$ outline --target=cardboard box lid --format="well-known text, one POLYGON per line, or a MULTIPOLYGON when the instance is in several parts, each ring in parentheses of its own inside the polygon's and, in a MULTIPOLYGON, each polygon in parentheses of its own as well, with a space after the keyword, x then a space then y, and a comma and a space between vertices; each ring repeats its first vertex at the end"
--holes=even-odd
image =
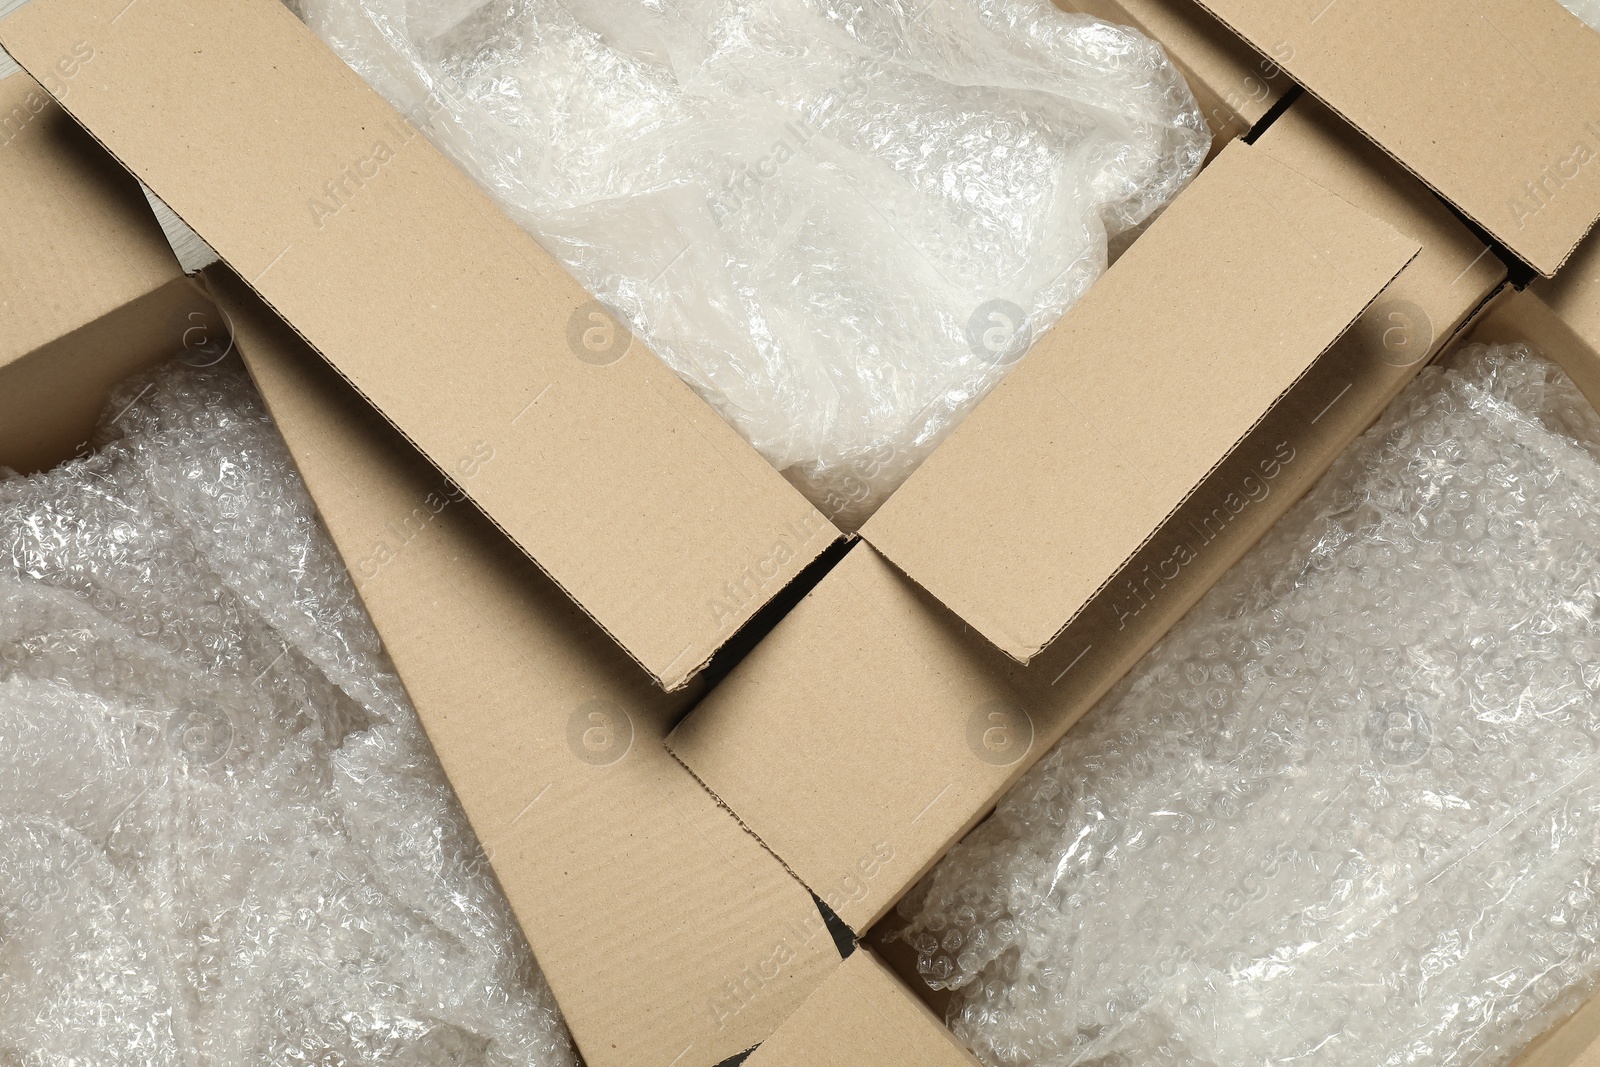
POLYGON ((870 950, 862 947, 853 953, 782 1026, 745 1061, 747 1067, 855 1067, 868 1061, 876 1067, 977 1067, 978 1061, 870 950))
POLYGON ((665 694, 447 484, 240 283, 222 277, 218 296, 235 326, 237 342, 390 654, 590 1067, 710 1067, 765 1038, 841 961, 812 897, 662 746, 662 737, 693 694, 665 694))
POLYGON ((863 528, 865 539, 1007 654, 1024 664, 1044 649, 1304 372, 1336 341, 1419 250, 1420 245, 1256 149, 1235 142, 1215 160, 863 528))
POLYGON ((1203 6, 1383 148, 1516 255, 1547 277, 1556 273, 1600 216, 1600 36, 1554 0, 1429 0, 1425 3, 1395 3, 1390 0, 1320 0, 1314 3, 1288 3, 1283 0, 1199 0, 1203 6))
POLYGON ((0 41, 19 63, 40 75, 69 112, 204 239, 258 293, 665 687, 682 686, 741 624, 838 536, 826 520, 670 370, 616 325, 561 267, 276 0, 236 0, 222 18, 208 0, 39 0, 0 22, 0 41), (502 458, 468 480, 460 468, 483 443, 502 458))
POLYGON ((1010 661, 866 545, 858 545, 668 739, 673 751, 853 929, 864 934, 990 808, 997 798, 1137 661, 1316 479, 1500 284, 1505 268, 1432 194, 1315 104, 1302 99, 1256 145, 1420 242, 1424 248, 1350 330, 1161 529, 1049 649, 1026 668, 1010 661))

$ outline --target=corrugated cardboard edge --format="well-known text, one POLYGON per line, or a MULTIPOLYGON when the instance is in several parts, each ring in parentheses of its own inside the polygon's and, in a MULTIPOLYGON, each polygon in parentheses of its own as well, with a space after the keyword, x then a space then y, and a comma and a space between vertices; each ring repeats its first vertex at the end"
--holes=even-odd
MULTIPOLYGON (((771 528, 761 531, 761 536, 779 535, 779 539, 793 535, 793 526, 802 525, 804 538, 795 535, 791 555, 785 563, 779 565, 771 584, 762 584, 754 597, 737 603, 731 613, 733 621, 720 623, 715 628, 697 627, 694 639, 672 659, 660 664, 649 664, 631 646, 620 639, 613 621, 603 622, 590 603, 576 596, 571 582, 559 582, 564 591, 604 628, 611 637, 628 650, 630 656, 650 673, 665 690, 675 691, 684 687, 710 662, 720 648, 768 602, 801 574, 806 565, 824 553, 844 536, 777 473, 760 460, 721 418, 712 411, 663 365, 660 369, 661 381, 683 395, 670 398, 661 396, 661 384, 650 382, 662 407, 673 410, 687 428, 693 429, 704 439, 708 430, 728 437, 727 447, 744 450, 751 459, 753 471, 758 463, 762 479, 770 475, 771 493, 792 497, 797 509, 805 509, 798 524, 793 520, 781 529, 774 518, 771 528), (686 415, 683 405, 700 405, 686 415)), ((75 0, 53 0, 49 3, 37 4, 28 13, 26 27, 16 19, 0 24, 0 36, 14 41, 25 36, 38 23, 48 23, 59 14, 55 9, 64 7, 75 0)), ((71 82, 58 80, 58 102, 82 124, 85 118, 74 102, 83 98, 83 91, 70 91, 71 82)), ((250 0, 290 23, 309 40, 316 40, 277 0, 250 0)), ((526 239, 529 252, 538 247, 485 199, 480 211, 491 212, 519 239, 526 239)), ((709 444, 710 450, 718 455, 730 474, 736 474, 748 484, 748 473, 730 460, 726 451, 709 444)), ((471 194, 483 200, 482 192, 455 169, 446 165, 464 195, 471 194)), ((126 168, 129 162, 92 129, 85 125, 91 136, 126 168)), ((429 455, 413 433, 391 420, 410 444, 425 455, 429 455)), ((351 379, 343 370, 336 367, 341 377, 367 401, 373 403, 374 398, 351 379)), ((504 523, 496 519, 496 526, 521 548, 524 541, 508 530, 504 523)), ((329 52, 328 59, 356 83, 360 80, 329 52)), ((135 7, 130 3, 106 23, 114 23, 135 7)), ((172 217, 193 230, 192 222, 173 210, 172 217)), ((744 570, 734 572, 731 576, 735 581, 748 574, 750 565, 746 560, 744 570)), ((535 559, 536 564, 555 581, 555 575, 544 562, 535 559)), ((282 309, 263 295, 262 300, 283 318, 282 309)), ((739 564, 740 560, 719 560, 731 570, 739 564)), ((289 322, 301 339, 310 343, 297 324, 289 322)), ((362 82, 361 92, 380 99, 362 82)), ((100 13, 109 16, 112 8, 101 4, 100 13)), ((408 122, 390 109, 396 123, 408 122)), ((80 9, 87 7, 93 0, 78 0, 80 9)), ((456 488, 471 495, 467 487, 455 481, 456 488)), ((721 590, 706 589, 714 599, 721 590)), ((443 474, 449 475, 442 464, 436 463, 443 474)), ((533 554, 524 547, 524 552, 533 559, 533 554)), ((41 69, 50 65, 40 60, 41 69)), ((135 170, 136 177, 145 178, 135 170)), ((13 52, 22 50, 14 45, 13 52)))
MULTIPOLYGON (((1093 600, 1082 641, 1060 642, 1031 667, 1018 667, 987 642, 962 637, 969 629, 931 596, 861 544, 669 738, 668 745, 855 929, 865 932, 995 801, 1084 712, 1266 531, 1248 515, 1207 538, 1224 538, 1150 609, 1133 605, 1134 649, 1107 646, 1099 632, 1118 630, 1118 607, 1093 600), (947 753, 950 729, 961 730, 961 712, 997 702, 1029 716, 1033 746, 1011 770, 978 767, 962 750, 947 753), (942 781, 903 780, 892 769, 902 745, 921 776, 957 775, 980 784, 933 796, 942 781), (889 795, 877 817, 899 828, 874 855, 873 798, 889 795), (909 827, 928 813, 929 796, 962 816, 914 831, 909 827), (807 746, 798 726, 814 706, 816 741, 807 746)), ((1362 320, 1360 334, 1343 338, 1256 432, 1243 454, 1229 458, 1222 485, 1208 485, 1185 509, 1205 513, 1273 451, 1280 434, 1323 420, 1314 448, 1301 447, 1271 488, 1272 505, 1253 504, 1274 517, 1302 494, 1433 355, 1445 350, 1499 285, 1506 270, 1427 190, 1407 179, 1404 192, 1387 180, 1392 164, 1380 153, 1355 153, 1349 132, 1319 124, 1315 101, 1303 98, 1258 146, 1333 186, 1336 192, 1427 241, 1426 259, 1414 260, 1362 320), (1409 308, 1425 323, 1425 327, 1395 317, 1409 308)), ((1163 558, 1188 533, 1162 530, 1153 548, 1163 558)))
MULTIPOLYGON (((1137 545, 1126 551, 1122 559, 1043 641, 1019 637, 1005 619, 996 616, 988 607, 977 605, 959 608, 950 604, 952 610, 1018 663, 1026 665, 1052 645, 1083 613, 1115 577, 1146 546, 1164 524, 1191 499, 1234 450, 1256 430, 1271 411, 1302 381, 1313 365, 1339 341, 1380 296, 1384 288, 1421 252, 1421 245, 1399 234, 1391 225, 1373 217, 1298 172, 1285 168, 1378 227, 1394 235, 1397 247, 1409 247, 1409 255, 1395 264, 1383 283, 1373 287, 1365 302, 1349 315, 1343 327, 1326 340, 1320 352, 1302 368, 1261 413, 1244 429, 1149 530, 1137 545)), ((892 538, 875 537, 872 520, 862 528, 861 537, 873 545, 891 564, 942 602, 939 590, 899 562, 892 538)), ((961 440, 960 427, 943 448, 961 440)), ((1061 330, 1072 314, 1072 310, 1054 329, 1061 330)), ((1268 197, 1251 183, 1258 196, 1268 197)), ((1259 157, 1272 160, 1270 154, 1262 152, 1259 157)), ((926 469, 921 473, 924 480, 931 475, 926 469)), ((884 513, 895 506, 892 498, 884 513)), ((877 521, 880 534, 885 523, 877 521)))
POLYGON ((877 1067, 977 1067, 978 1061, 869 949, 859 948, 746 1060, 747 1067, 852 1067, 868 1062, 877 1067))
MULTIPOLYGON (((1443 199, 1450 200, 1438 187, 1377 138, 1370 135, 1346 112, 1333 103, 1314 86, 1305 81, 1299 81, 1302 86, 1354 128, 1359 129, 1394 162, 1435 191, 1443 199)), ((1563 270, 1582 243, 1600 224, 1600 214, 1597 214, 1569 246, 1558 262, 1541 264, 1529 262, 1531 266, 1549 279, 1563 270)), ((1252 40, 1219 11, 1214 0, 1194 0, 1215 19, 1264 56, 1268 56, 1289 46, 1283 43, 1273 47, 1252 40)), ((1559 5, 1558 0, 1528 0, 1533 3, 1549 5, 1572 20, 1575 30, 1586 28, 1578 17, 1559 5)), ((1450 201, 1456 209, 1478 226, 1499 240, 1479 218, 1461 204, 1450 201)), ((1362 64, 1354 61, 1352 69, 1361 69, 1362 64)), ((1284 57, 1284 64, 1291 62, 1290 58, 1284 57)), ((1513 255, 1522 255, 1511 249, 1513 255)))
POLYGON ((334 372, 235 279, 220 294, 248 363, 364 599, 501 880, 589 1062, 597 1067, 657 1067, 677 1056, 678 1067, 708 1067, 769 1034, 841 962, 810 895, 660 747, 661 734, 685 698, 656 691, 642 672, 623 671, 625 656, 464 501, 442 510, 404 547, 381 583, 360 558, 373 531, 390 530, 427 487, 444 483, 422 458, 405 452, 392 428, 341 386, 334 372), (573 742, 565 711, 596 691, 632 701, 632 741, 617 759, 595 764, 565 750, 573 742), (467 609, 468 626, 425 606, 447 601, 467 609), (681 959, 654 959, 647 946, 676 945, 681 959), (744 997, 717 1021, 714 997, 744 997), (628 810, 646 817, 623 826, 628 810))
POLYGON ((140 187, 155 215, 158 223, 185 273, 192 275, 220 261, 220 257, 195 231, 182 221, 170 207, 141 182, 140 187))

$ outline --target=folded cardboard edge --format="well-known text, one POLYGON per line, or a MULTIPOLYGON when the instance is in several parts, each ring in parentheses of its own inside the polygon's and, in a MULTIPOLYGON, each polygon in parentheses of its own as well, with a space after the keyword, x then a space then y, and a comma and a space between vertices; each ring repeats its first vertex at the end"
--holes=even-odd
POLYGON ((580 612, 463 501, 447 502, 413 524, 414 499, 442 481, 305 346, 237 281, 222 280, 217 291, 245 358, 365 602, 515 911, 531 940, 583 1053, 594 1067, 656 1067, 676 1053, 680 1067, 707 1067, 759 1041, 840 963, 810 895, 660 747, 661 736, 688 696, 661 694, 580 612), (571 732, 590 706, 611 717, 607 736, 628 737, 592 752, 571 732), (368 549, 372 536, 389 536, 398 524, 406 533, 385 585, 368 549), (661 983, 654 952, 673 959, 674 981, 661 983), (547 711, 553 692, 563 703, 547 711))
MULTIPOLYGON (((1295 46, 1288 40, 1265 41, 1246 31, 1233 9, 1235 0, 1195 0, 1209 14, 1263 56, 1280 62, 1295 80, 1353 127, 1359 130, 1395 162, 1406 169, 1512 253, 1548 279, 1557 275, 1600 221, 1600 203, 1560 241, 1561 250, 1554 256, 1534 251, 1532 245, 1513 240, 1502 227, 1489 223, 1484 211, 1467 202, 1467 197, 1448 194, 1440 175, 1405 158, 1405 154, 1391 146, 1394 139, 1384 137, 1369 123, 1338 102, 1339 86, 1308 75, 1295 61, 1295 46)), ((1384 115, 1385 121, 1406 126, 1411 117, 1430 124, 1427 130, 1416 131, 1426 140, 1438 141, 1433 125, 1441 109, 1418 105, 1412 88, 1397 87, 1389 96, 1406 102, 1406 109, 1384 115)), ((1533 12, 1567 18, 1574 33, 1588 28, 1556 0, 1513 0, 1525 15, 1533 12)), ((1579 172, 1600 154, 1600 127, 1594 127, 1595 142, 1581 141, 1581 151, 1570 154, 1562 161, 1563 166, 1577 161, 1579 172)), ((1370 79, 1377 65, 1352 55, 1342 66, 1343 71, 1359 78, 1370 79)), ((1548 163, 1541 173, 1530 173, 1530 181, 1549 182, 1551 168, 1548 163)), ((1540 214, 1549 201, 1535 198, 1532 214, 1540 214)), ((1388 14, 1406 13, 1402 7, 1387 5, 1388 14)), ((1411 13, 1428 18, 1424 4, 1411 13)), ((1441 43, 1449 41, 1449 34, 1434 34, 1441 43)), ((1447 177, 1458 178, 1465 168, 1457 168, 1447 177)), ((1523 58, 1514 47, 1507 43, 1508 50, 1519 59, 1523 58)), ((1557 174, 1557 192, 1566 182, 1557 174)), ((1500 195, 1496 192, 1484 192, 1486 198, 1500 195)), ((1562 96, 1547 91, 1547 96, 1562 96)))
MULTIPOLYGON (((930 1041, 936 1032, 948 1040, 953 1037, 934 1012, 942 1009, 945 997, 928 989, 916 976, 914 954, 892 938, 898 921, 883 907, 873 914, 862 936, 862 951, 876 951, 878 964, 890 971, 902 994, 923 1003, 927 1011, 922 1020, 930 1041)), ((790 1056, 791 1043, 803 1051, 819 1048, 831 1048, 838 1038, 813 1032, 823 1031, 830 1035, 870 1030, 871 1022, 853 1021, 855 1015, 863 1013, 860 1008, 844 1003, 835 1012, 831 1020, 814 1011, 782 1029, 798 1030, 805 1042, 793 1040, 772 1043, 773 1050, 790 1056)), ((1340 437, 1352 436, 1372 420, 1413 375, 1430 361, 1424 359, 1407 368, 1396 368, 1391 380, 1362 407, 1354 420, 1348 420, 1340 437)), ((1468 336, 1495 300, 1491 297, 1465 315, 1455 330, 1445 334, 1432 349, 1434 355, 1448 351, 1461 339, 1468 336)), ((1319 466, 1302 472, 1302 481, 1314 481, 1324 466, 1343 449, 1333 448, 1314 461, 1319 466)), ((987 810, 978 813, 950 838, 949 845, 959 840, 987 815, 987 810)), ((870 625, 895 628, 903 621, 891 613, 872 617, 870 625)), ((1053 742, 1055 731, 1051 731, 1027 755, 1042 755, 1053 742)), ((914 885, 948 848, 948 844, 905 884, 914 885)), ((1229 566, 1248 549, 1248 544, 1235 545, 1224 565, 1229 566)), ((1541 1061, 1526 1067, 1564 1067, 1566 1060, 1541 1061)), ((991 693, 1004 693, 1003 683, 997 678, 990 681, 991 693)), ((959 621, 949 620, 945 626, 952 635, 960 629, 959 621)), ((927 610, 943 614, 944 608, 930 601, 927 610)), ((772 1061, 775 1065, 806 1061, 777 1058, 772 1061)), ((1297 498, 1296 494, 1281 503, 1284 509, 1297 498)), ((919 640, 921 635, 913 634, 906 639, 908 644, 919 640)), ((1062 733, 1076 719, 1060 724, 1062 733)), ((856 550, 870 552, 870 546, 862 545, 856 550)), ((1013 777, 1018 777, 1026 771, 1023 765, 1013 777)), ((896 900, 904 892, 902 888, 892 895, 896 900)), ((1000 795, 1010 786, 1009 782, 996 793, 1000 795)), ((1325 391, 1334 393, 1332 382, 1325 391)), ((1335 393, 1335 402, 1344 394, 1335 393)), ((1203 589, 1190 599, 1198 599, 1203 589)))
MULTIPOLYGON (((1348 307, 1339 327, 1315 344, 1316 348, 1287 378, 1275 396, 1245 424, 1231 431, 1231 440, 1170 504, 1159 519, 1146 525, 1138 542, 1122 550, 1120 563, 1102 575, 1092 591, 1064 607, 1046 635, 1018 633, 1005 606, 993 603, 990 591, 974 595, 967 582, 957 582, 953 598, 949 584, 951 576, 937 561, 908 554, 902 514, 925 520, 928 512, 952 513, 951 500, 943 500, 935 480, 942 467, 977 438, 977 448, 988 448, 977 435, 992 431, 984 419, 973 417, 956 429, 938 452, 862 530, 860 535, 909 578, 938 599, 1010 657, 1025 666, 1055 642, 1173 515, 1183 506, 1241 443, 1247 439, 1328 351, 1349 331, 1385 289, 1420 253, 1421 245, 1267 154, 1241 144, 1229 147, 1222 158, 1251 161, 1257 166, 1280 167, 1333 203, 1341 204, 1349 221, 1360 219, 1392 241, 1383 264, 1357 302, 1348 307)), ((1050 331, 1060 337, 1100 309, 1092 291, 1050 331)), ((1004 397, 1025 387, 1030 366, 1025 362, 995 392, 1004 397)), ((1183 193, 1155 225, 1171 224, 1186 211, 1183 193)), ((1134 264, 1125 258, 1114 270, 1121 269, 1113 284, 1126 284, 1134 264)), ((1267 195, 1242 167, 1241 174, 1253 194, 1265 200, 1267 195)), ((1322 262, 1324 254, 1295 230, 1314 258, 1322 262)), ((1011 446, 1014 454, 1032 454, 1039 450, 1011 446)), ((1004 554, 989 544, 984 549, 991 557, 1004 554)), ((1022 561, 1001 559, 1008 570, 1022 561)), ((1220 170, 1221 159, 1206 171, 1220 170)), ((1032 429, 1031 425, 1019 429, 1024 435, 1032 429)))
POLYGON ((861 946, 746 1059, 746 1067, 856 1067, 868 1058, 877 1067, 977 1067, 978 1061, 870 949, 861 946))
POLYGON ((1135 556, 1123 605, 1104 597, 1078 625, 1109 632, 1133 629, 1122 650, 1088 630, 1055 646, 1030 668, 1010 664, 932 598, 880 560, 848 557, 739 669, 705 699, 668 739, 669 746, 856 930, 866 930, 991 806, 1038 751, 1053 743, 1265 530, 1378 415, 1405 383, 1473 321, 1504 279, 1506 269, 1421 185, 1392 184, 1390 162, 1304 98, 1259 143, 1302 173, 1322 174, 1345 196, 1426 236, 1429 251, 1404 272, 1329 358, 1324 358, 1190 509, 1204 535, 1164 531, 1145 559, 1135 556), (961 728, 961 708, 995 711, 1028 743, 996 751, 944 736, 961 728), (1147 587, 1149 564, 1166 566, 1191 541, 1208 554, 1147 587), (870 803, 895 832, 882 835, 857 809, 870 803), (896 707, 921 725, 914 740, 896 727, 896 707), (943 791, 922 779, 939 774, 964 779, 943 791), (898 773, 900 761, 918 768, 910 779, 898 773), (1313 436, 1296 429, 1322 424, 1313 436))
MULTIPOLYGON (((681 492, 656 491, 648 495, 657 500, 658 521, 645 521, 635 500, 625 508, 620 501, 607 514, 633 516, 629 521, 655 538, 624 538, 615 530, 605 534, 638 556, 642 544, 690 546, 700 555, 699 566, 676 551, 668 558, 639 564, 640 580, 626 584, 605 576, 617 568, 589 565, 553 568, 531 550, 527 553, 549 574, 560 568, 560 585, 666 689, 679 689, 710 661, 722 644, 814 559, 842 536, 673 374, 651 362, 651 369, 624 371, 638 378, 636 403, 653 412, 651 426, 677 428, 661 430, 677 451, 693 455, 706 471, 714 468, 727 476, 721 479, 683 474, 681 492), (736 597, 716 611, 703 611, 694 597, 653 597, 663 605, 659 617, 637 607, 639 589, 660 581, 661 574, 680 573, 691 577, 677 583, 699 582, 699 593, 716 608, 724 585, 738 585, 742 595, 753 567, 763 568, 755 595, 736 597), (751 500, 757 498, 766 502, 753 519, 732 524, 732 531, 723 514, 734 512, 712 501, 751 500), (705 500, 704 508, 684 507, 685 497, 705 500), (721 555, 708 546, 726 543, 732 546, 721 555), (803 508, 805 514, 797 524, 790 512, 803 508), (574 575, 584 582, 583 590, 573 586, 574 575), (698 521, 700 534, 685 532, 698 521), (587 593, 598 589, 599 605, 587 593), (781 559, 768 550, 782 546, 781 559), (639 649, 646 643, 653 648, 648 654, 639 649)), ((0 33, 23 66, 37 66, 58 101, 135 175, 158 185, 119 149, 99 135, 124 104, 107 105, 104 100, 122 95, 108 90, 102 68, 114 66, 115 45, 133 41, 137 47, 169 47, 161 41, 188 39, 217 21, 209 18, 189 18, 194 25, 168 25, 185 17, 186 6, 174 3, 133 5, 98 3, 93 0, 53 0, 37 3, 0 24, 0 33), (63 41, 80 40, 75 34, 93 26, 103 51, 81 44, 91 59, 76 62, 71 76, 55 77, 49 55, 76 54, 59 47, 63 41), (125 17, 119 38, 113 25, 125 17)), ((565 288, 581 292, 535 243, 495 209, 475 186, 434 152, 423 167, 431 175, 423 182, 446 185, 461 198, 484 200, 483 206, 472 206, 473 218, 498 220, 501 242, 517 245, 524 271, 531 264, 545 285, 558 273, 565 288)), ((252 32, 258 46, 247 54, 271 53, 274 46, 284 46, 285 29, 270 20, 293 24, 295 32, 314 42, 315 38, 275 0, 254 0, 236 10, 234 22, 248 15, 256 17, 255 32, 269 25, 279 36, 252 32)), ((370 110, 379 106, 397 125, 404 122, 318 41, 316 66, 326 82, 335 67, 354 97, 361 97, 363 108, 354 108, 350 100, 343 100, 342 110, 370 110)), ((551 533, 563 528, 563 523, 525 522, 527 506, 517 505, 519 531, 540 530, 539 537, 560 541, 559 550, 570 560, 594 560, 591 539, 573 532, 551 533)), ((122 57, 124 80, 117 89, 127 89, 127 80, 144 78, 143 71, 162 67, 155 63, 129 63, 122 57)), ((409 425, 403 428, 408 439, 448 474, 449 465, 428 449, 409 425)), ((530 542, 508 526, 496 507, 484 507, 514 542, 526 548, 530 542)), ((375 398, 337 362, 340 374, 370 402, 375 398)), ((251 283, 263 300, 282 314, 284 309, 256 283, 251 283)), ((207 50, 203 42, 193 42, 183 55, 202 56, 207 50)), ((496 496, 503 503, 511 498, 509 485, 503 485, 496 496)), ((292 314, 284 316, 304 339, 306 334, 292 314)), ((177 205, 173 215, 188 225, 193 223, 177 205)), ((570 510, 578 499, 569 495, 561 503, 570 510)), ((672 449, 647 449, 652 454, 674 454, 672 449)), ((131 137, 119 131, 118 140, 126 147, 131 137)), ((257 282, 276 263, 276 259, 257 275, 257 282)), ((133 136, 135 142, 155 128, 142 125, 146 133, 133 136)), ((222 107, 224 102, 208 101, 206 107, 222 107)), ((511 496, 526 497, 526 490, 519 488, 511 496)), ((171 158, 171 153, 155 153, 152 158, 171 158)), ((217 26, 213 32, 227 34, 227 26, 217 26)), ((171 136, 188 137, 193 134, 180 130, 171 136)), ((212 46, 230 38, 212 37, 212 46)), ((281 279, 286 271, 279 270, 272 279, 281 279)), ((330 113, 343 114, 330 103, 330 113)), ((586 483, 585 500, 593 483, 586 483)), ((458 434, 454 426, 444 435, 458 434)), ((395 169, 396 176, 412 173, 395 169)), ((592 384, 580 387, 593 393, 592 384)), ((318 296, 312 305, 326 302, 318 296)))

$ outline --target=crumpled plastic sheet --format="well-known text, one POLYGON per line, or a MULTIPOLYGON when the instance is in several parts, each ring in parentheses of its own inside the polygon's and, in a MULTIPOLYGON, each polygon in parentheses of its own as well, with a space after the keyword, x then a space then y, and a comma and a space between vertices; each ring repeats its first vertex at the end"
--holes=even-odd
POLYGON ((1600 30, 1600 0, 1560 0, 1561 3, 1591 27, 1600 30))
POLYGON ((985 1063, 1047 1065, 1501 1065, 1596 992, 1600 947, 1600 418, 1560 369, 1524 348, 1474 348, 1423 374, 1307 497, 1100 703, 900 905, 926 981, 955 991, 948 1021, 985 1063))
MULTIPOLYGON (((861 523, 1107 267, 1108 241, 1125 241, 1188 182, 1207 154, 1211 137, 1188 87, 1158 45, 1136 31, 1056 8, 1047 0, 366 0, 289 0, 312 29, 415 123, 823 510, 845 527, 861 523)), ((602 327, 570 331, 609 359, 617 335, 602 327)))
POLYGON ((99 451, 34 477, 0 476, 0 1000, 0 1062, 12 1067, 59 1065, 440 1065, 567 1067, 577 1062, 554 1002, 284 447, 244 372, 232 358, 210 369, 176 363, 120 386, 106 408, 99 451))

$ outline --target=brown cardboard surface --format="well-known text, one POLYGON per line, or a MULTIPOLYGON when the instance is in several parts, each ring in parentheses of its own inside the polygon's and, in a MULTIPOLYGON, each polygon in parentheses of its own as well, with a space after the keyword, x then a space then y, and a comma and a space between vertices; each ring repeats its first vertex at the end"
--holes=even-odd
POLYGON ((0 203, 4 204, 0 243, 0 464, 28 472, 67 458, 87 438, 112 383, 180 349, 189 314, 209 306, 185 281, 136 185, 27 75, 16 74, 0 80, 0 203))
POLYGON ((39 0, 0 22, 0 42, 26 68, 40 73, 72 67, 49 81, 65 108, 204 240, 638 661, 667 689, 683 685, 736 629, 838 536, 822 516, 637 339, 630 348, 596 304, 543 250, 275 0, 237 0, 222 19, 207 0, 39 0), (473 454, 486 445, 502 459, 466 476, 473 454))
POLYGON ((1600 217, 1600 39, 1555 0, 1432 0, 1400 5, 1386 0, 1319 0, 1313 3, 1287 3, 1282 0, 1200 0, 1201 4, 1538 271, 1553 276, 1600 217))
POLYGON ((1592 1000, 1561 1025, 1546 1033, 1513 1062, 1512 1067, 1600 1067, 1600 1000, 1592 1000))
POLYGON ((667 745, 853 930, 863 932, 1003 791, 1030 750, 1028 716, 1003 678, 1003 659, 862 542, 857 545, 670 737, 667 745))
POLYGON ((939 1020, 929 1012, 869 950, 862 948, 853 953, 783 1025, 746 1060, 747 1067, 855 1067, 866 1062, 878 1067, 974 1067, 978 1062, 939 1020))
POLYGON ((133 374, 182 352, 182 333, 206 335, 213 321, 210 302, 198 288, 180 276, 151 292, 105 314, 0 369, 0 465, 28 474, 83 453, 103 410, 110 387, 133 374))
POLYGON ((1418 252, 1418 244, 1249 145, 1234 143, 1218 157, 863 528, 864 538, 1008 655, 1025 664, 1052 642, 1115 573, 1418 252))
POLYGON ((1505 270, 1432 195, 1377 152, 1350 151, 1360 141, 1312 102, 1300 100, 1256 146, 1420 242, 1422 250, 1359 321, 1125 567, 1051 648, 1026 668, 1009 661, 866 545, 859 545, 669 737, 669 746, 854 929, 863 933, 992 806, 993 802, 1149 649, 1323 472, 1499 284, 1505 270))
MULTIPOLYGON (((565 597, 238 282, 222 277, 219 299, 235 325, 237 341, 371 615, 591 1067, 707 1067, 757 1044, 841 962, 811 896, 662 748, 661 738, 690 695, 662 693, 565 597)), ((499 454, 483 454, 486 466, 507 461, 499 454)))
POLYGON ((1589 352, 1600 353, 1600 234, 1596 234, 1583 244, 1556 280, 1537 280, 1530 288, 1531 292, 1561 320, 1589 352))

